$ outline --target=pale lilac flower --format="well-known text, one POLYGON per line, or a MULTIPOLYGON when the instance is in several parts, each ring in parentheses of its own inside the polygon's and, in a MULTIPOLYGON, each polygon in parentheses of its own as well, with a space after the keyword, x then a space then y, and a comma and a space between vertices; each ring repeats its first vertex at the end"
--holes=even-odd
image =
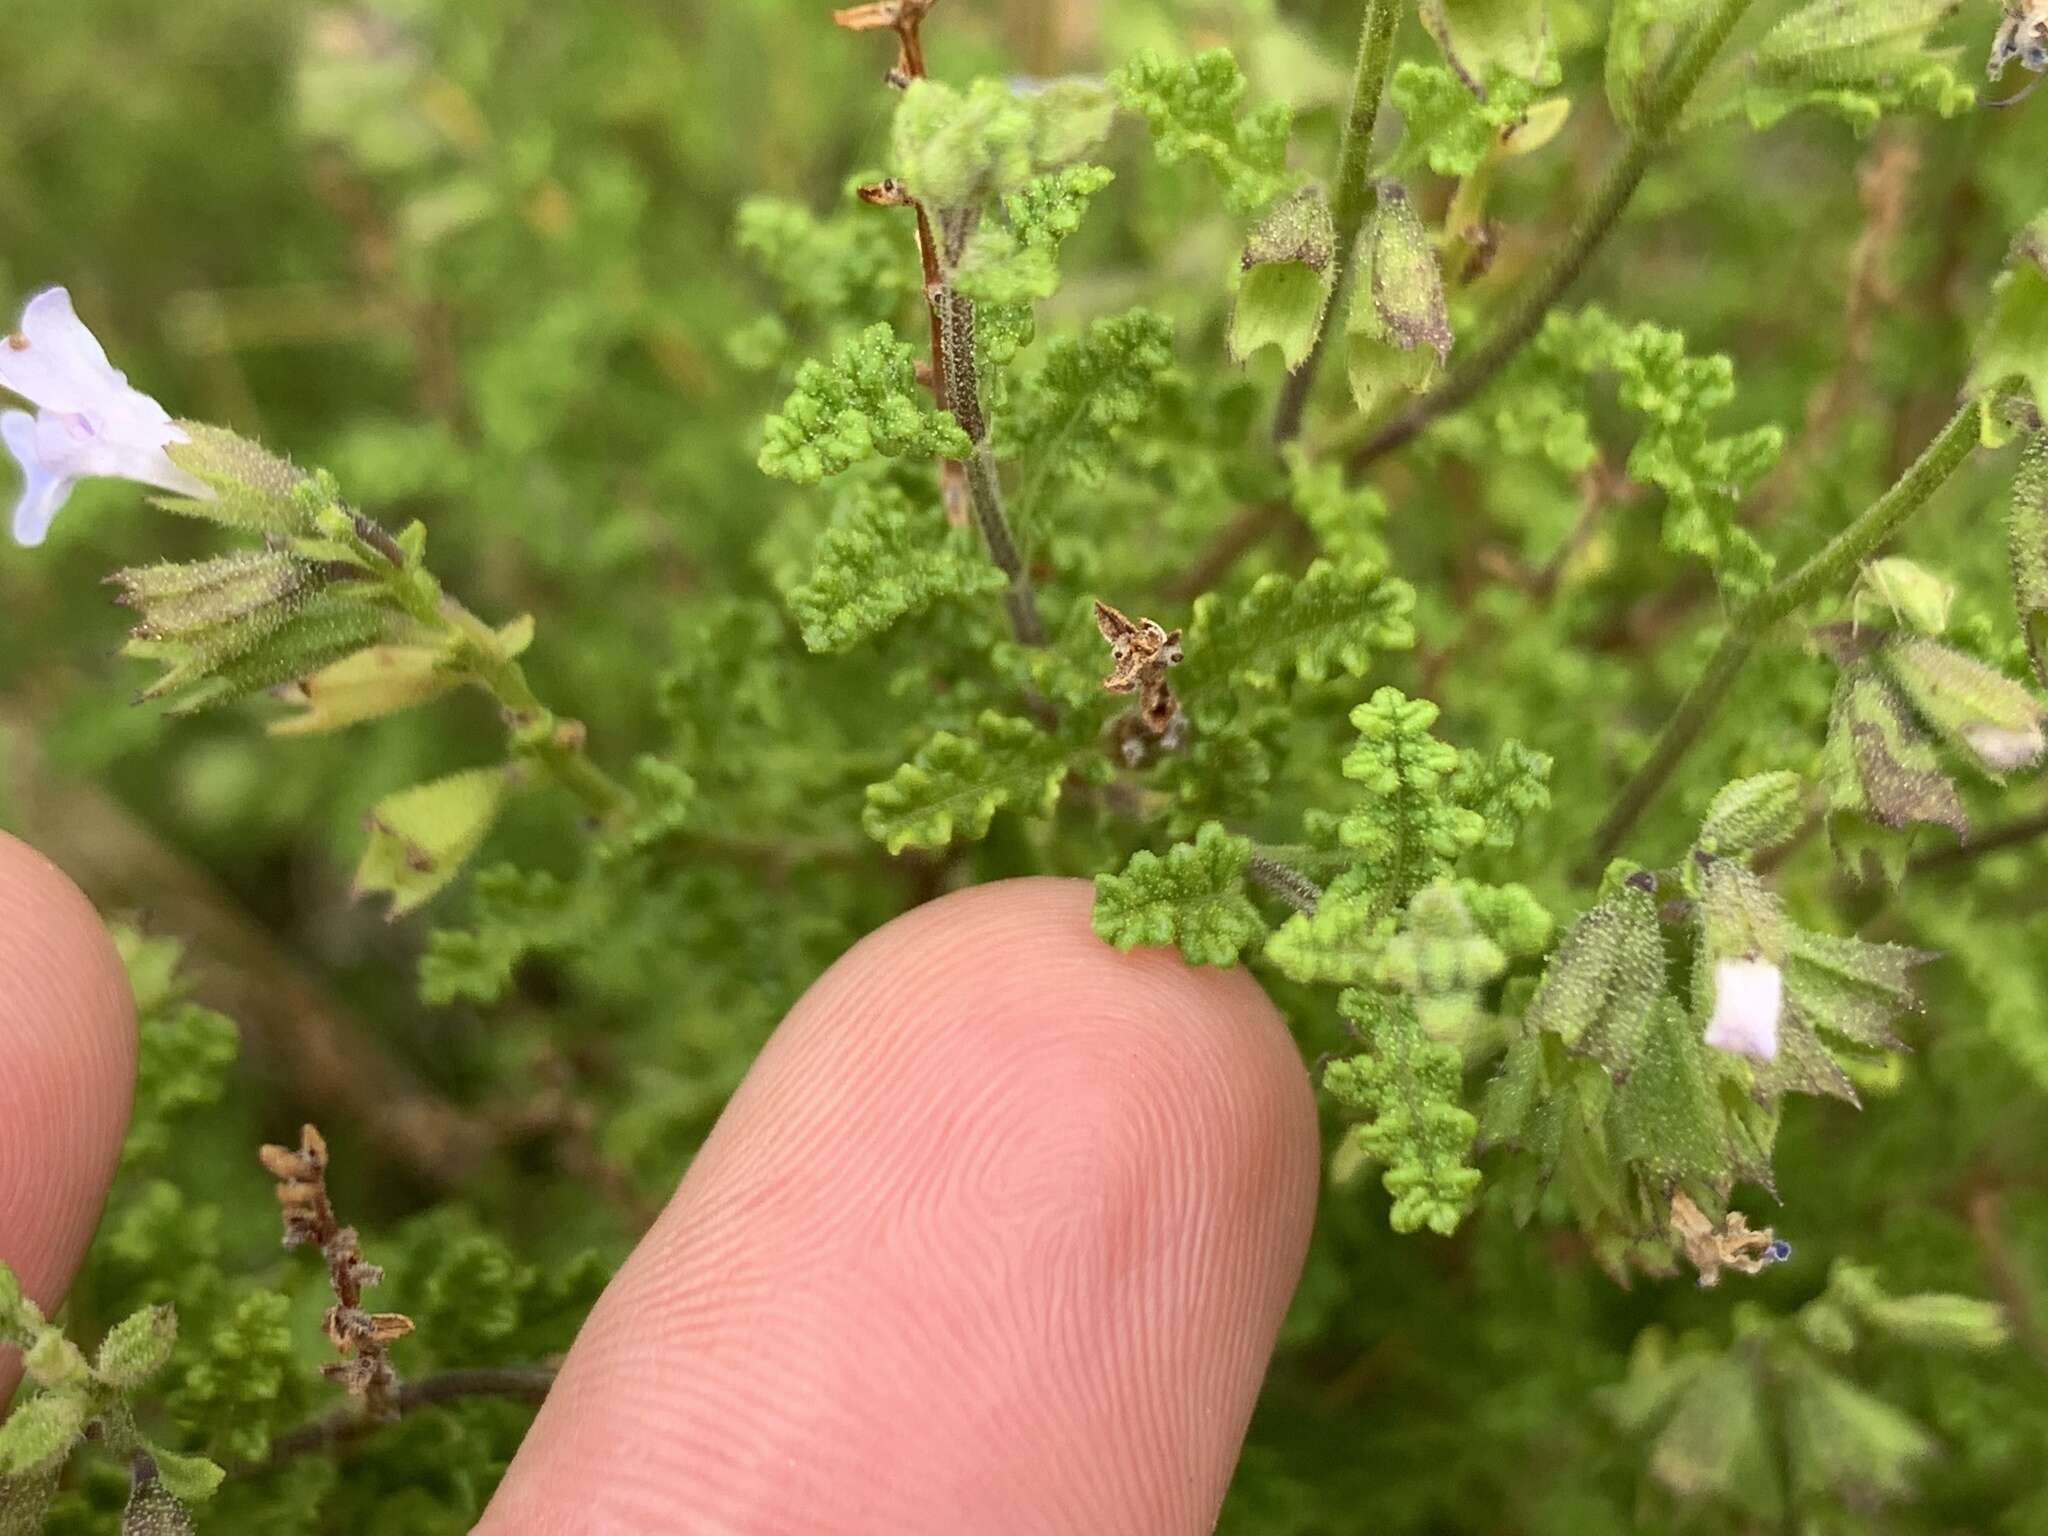
POLYGON ((1778 1027, 1783 1004, 1783 980, 1778 966, 1760 959, 1722 959, 1715 964, 1713 1011, 1703 1039, 1708 1046, 1765 1061, 1774 1059, 1778 1050, 1778 1027))
POLYGON ((68 291, 59 286, 39 292, 26 304, 18 331, 0 339, 0 387, 28 401, 37 411, 0 411, 0 436, 21 466, 25 483, 12 517, 13 537, 22 545, 39 545, 77 480, 100 476, 127 479, 199 499, 211 498, 211 489, 170 461, 165 446, 188 440, 157 401, 131 387, 75 313, 68 291))

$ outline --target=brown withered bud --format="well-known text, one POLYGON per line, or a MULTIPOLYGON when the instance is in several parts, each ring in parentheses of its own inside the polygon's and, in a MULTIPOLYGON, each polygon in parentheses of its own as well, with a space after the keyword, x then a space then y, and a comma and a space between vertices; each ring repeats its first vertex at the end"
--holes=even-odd
POLYGON ((891 177, 875 183, 866 183, 857 188, 856 194, 860 200, 873 206, 890 207, 910 206, 916 201, 901 181, 891 177))
POLYGON ((397 1378, 386 1353, 388 1345, 413 1331, 412 1320, 400 1313, 372 1313, 362 1307, 362 1291, 383 1281, 383 1269, 365 1260, 357 1231, 338 1222, 324 1179, 330 1161, 326 1144, 315 1127, 306 1125, 297 1150, 272 1144, 261 1147, 258 1156, 275 1180, 287 1247, 316 1246, 325 1260, 335 1303, 323 1319, 325 1334, 342 1359, 323 1366, 322 1374, 362 1400, 365 1413, 376 1418, 395 1416, 397 1378))
POLYGON ((1682 1190, 1671 1197, 1670 1223, 1673 1236, 1677 1238, 1684 1256, 1699 1272, 1701 1287, 1717 1286, 1723 1270, 1752 1275, 1790 1256, 1790 1245, 1776 1238, 1771 1228, 1751 1231, 1744 1213, 1731 1210, 1720 1223, 1712 1222, 1682 1190))
MULTIPOLYGON (((1102 686, 1112 693, 1138 693, 1137 721, 1143 732, 1168 751, 1178 746, 1185 732, 1185 720, 1166 673, 1184 659, 1181 629, 1169 631, 1151 619, 1134 620, 1097 599, 1093 608, 1098 628, 1110 648, 1112 667, 1102 686)), ((1126 739, 1123 755, 1134 764, 1144 755, 1144 744, 1126 739)))
POLYGON ((937 0, 874 0, 869 3, 834 11, 833 22, 844 29, 859 31, 888 29, 896 32, 899 44, 898 58, 885 78, 888 84, 900 89, 906 87, 910 81, 925 76, 926 68, 919 32, 922 21, 937 0))

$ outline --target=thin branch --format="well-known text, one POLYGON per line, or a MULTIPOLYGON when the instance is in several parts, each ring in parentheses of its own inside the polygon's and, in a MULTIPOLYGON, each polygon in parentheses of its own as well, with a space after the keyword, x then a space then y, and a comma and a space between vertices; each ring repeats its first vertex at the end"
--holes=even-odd
POLYGON ((274 1439, 265 1459, 235 1466, 229 1475, 238 1479, 262 1476, 305 1454, 337 1449, 371 1436, 397 1418, 405 1417, 426 1408, 477 1397, 506 1398, 538 1404, 544 1400, 556 1377, 556 1369, 546 1366, 455 1369, 401 1385, 394 1394, 392 1419, 371 1419, 353 1408, 344 1408, 274 1439))
POLYGON ((1350 285, 1360 233, 1377 200, 1371 169, 1371 149, 1381 104, 1392 63, 1394 38, 1403 5, 1397 0, 1368 0, 1351 99, 1340 146, 1332 210, 1337 239, 1337 269, 1321 328, 1306 360, 1284 380, 1271 432, 1275 446, 1284 446, 1300 434, 1306 405, 1322 360, 1330 325, 1342 323, 1343 306, 1350 285))
POLYGON ((1959 844, 1934 850, 1913 859, 1908 867, 1915 874, 1934 872, 1970 862, 1985 855, 2015 847, 2048 836, 2048 811, 2003 825, 1965 844, 1959 844))
POLYGON ((1687 41, 1589 203, 1535 283, 1517 301, 1484 346, 1465 357, 1434 390, 1382 425, 1346 461, 1354 475, 1413 439, 1434 422, 1476 396, 1536 334, 1548 314, 1578 279, 1594 254, 1615 227, 1654 158, 1666 145, 1698 83, 1754 0, 1720 0, 1714 11, 1687 41))
POLYGON ((1968 399, 1900 480, 1799 568, 1767 589, 1736 617, 1702 675, 1681 700, 1642 767, 1636 772, 1595 834, 1591 852, 1576 874, 1582 882, 1596 878, 1697 740, 1767 630, 1857 567, 1896 533, 1962 465, 1978 441, 1978 403, 1968 399))

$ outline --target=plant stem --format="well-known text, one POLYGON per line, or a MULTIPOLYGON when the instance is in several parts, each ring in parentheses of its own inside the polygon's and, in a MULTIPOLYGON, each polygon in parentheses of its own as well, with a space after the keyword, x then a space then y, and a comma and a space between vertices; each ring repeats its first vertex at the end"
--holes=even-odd
POLYGON ((588 757, 582 723, 556 715, 536 694, 517 659, 508 655, 498 633, 430 577, 409 567, 404 549, 379 523, 352 510, 347 515, 359 556, 371 570, 383 574, 387 591, 400 608, 422 626, 446 633, 459 642, 459 658, 468 678, 491 695, 499 705, 515 746, 533 759, 601 821, 612 819, 631 807, 634 796, 588 757))
POLYGON ((1367 0, 1350 106, 1341 139, 1332 210, 1337 237, 1337 269, 1321 328, 1307 358, 1283 382, 1272 428, 1272 441, 1280 447, 1297 438, 1332 323, 1339 324, 1352 275, 1360 232, 1377 199, 1371 174, 1371 150, 1380 107, 1392 64, 1394 39, 1402 7, 1400 0, 1367 0))
POLYGON ((631 806, 634 796, 593 761, 587 751, 583 723, 557 716, 535 693, 519 661, 506 656, 496 634, 459 601, 444 594, 441 606, 449 622, 466 641, 474 679, 499 703, 515 737, 562 787, 578 798, 593 816, 606 821, 631 806))
POLYGON ((1613 230, 1655 156, 1668 144, 1670 135, 1705 72, 1754 0, 1719 0, 1713 12, 1683 46, 1587 206, 1537 280, 1513 306, 1484 346, 1464 358, 1434 390, 1382 425, 1348 456, 1347 465, 1354 474, 1413 439, 1427 426, 1477 395, 1540 329, 1546 316, 1582 273, 1595 252, 1613 230))
POLYGON ((1267 849, 1254 849, 1245 874, 1253 883, 1284 901, 1298 911, 1314 915, 1322 895, 1321 888, 1312 880, 1267 849))
POLYGON ((1014 635, 1023 645, 1042 646, 1047 640, 1033 585, 1004 510, 999 473, 988 442, 989 430, 979 393, 973 302, 947 286, 933 296, 934 307, 944 317, 946 405, 974 445, 966 463, 971 513, 993 560, 1009 579, 1006 603, 1014 635))
MULTIPOLYGON (((403 1417, 427 1407, 479 1396, 509 1398, 538 1403, 544 1399, 557 1374, 550 1366, 456 1369, 397 1386, 393 1401, 394 1417, 403 1417)), ((374 1434, 392 1420, 369 1418, 351 1406, 276 1438, 266 1458, 234 1467, 230 1475, 240 1478, 263 1475, 306 1453, 331 1449, 374 1434)))
POLYGON ((1965 402, 1899 481, 1807 561, 1754 599, 1737 615, 1707 667, 1683 698, 1660 734, 1650 756, 1632 778, 1595 834, 1591 853, 1577 873, 1582 882, 1595 879, 1700 736, 1766 631, 1827 587, 1847 576, 1900 529, 1963 464, 1978 440, 1978 405, 1974 398, 1965 402))

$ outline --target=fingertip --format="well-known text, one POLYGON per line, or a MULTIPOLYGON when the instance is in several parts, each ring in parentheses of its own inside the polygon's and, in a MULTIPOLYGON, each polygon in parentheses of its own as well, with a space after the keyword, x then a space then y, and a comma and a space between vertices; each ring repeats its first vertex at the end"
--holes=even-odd
MULTIPOLYGON (((65 875, 33 849, 0 833, 0 1062, 0 1260, 15 1270, 29 1295, 47 1309, 55 1306, 88 1244, 116 1164, 133 1092, 136 1044, 132 999, 118 953, 93 907, 65 875)), ((0 1400, 12 1388, 14 1360, 0 1357, 0 1400)))
POLYGON ((1247 975, 1190 968, 1169 952, 1116 953, 1090 932, 1085 882, 1034 879, 974 888, 919 908, 856 946, 799 1002, 742 1085, 668 1210, 601 1301, 485 1524, 486 1531, 1003 1531, 1167 1532, 1210 1528, 1305 1250, 1319 1167, 1313 1095, 1284 1021, 1247 975), (681 1514, 663 1490, 693 1489, 695 1515, 681 1514))

